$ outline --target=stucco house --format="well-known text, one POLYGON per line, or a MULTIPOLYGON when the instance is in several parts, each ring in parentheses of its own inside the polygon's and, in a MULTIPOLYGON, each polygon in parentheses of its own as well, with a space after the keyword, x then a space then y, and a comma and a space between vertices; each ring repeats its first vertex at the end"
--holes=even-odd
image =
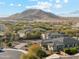
POLYGON ((62 33, 46 33, 48 34, 43 34, 43 39, 42 37, 43 41, 42 39, 42 45, 48 45, 48 48, 55 51, 62 50, 63 50, 63 48, 75 47, 79 45, 79 40, 73 38, 68 36, 69 35, 66 35, 62 33), (44 35, 45 35, 45 36, 44 37, 44 35))

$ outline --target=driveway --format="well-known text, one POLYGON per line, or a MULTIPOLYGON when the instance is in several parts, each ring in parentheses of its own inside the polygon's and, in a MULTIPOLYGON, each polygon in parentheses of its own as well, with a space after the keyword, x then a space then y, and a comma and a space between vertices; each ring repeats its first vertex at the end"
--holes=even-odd
POLYGON ((14 49, 4 49, 3 48, 4 52, 0 52, 0 59, 20 59, 21 54, 24 53, 28 53, 26 51, 14 49))
POLYGON ((15 46, 14 48, 20 49, 26 45, 26 43, 20 43, 20 44, 15 46))

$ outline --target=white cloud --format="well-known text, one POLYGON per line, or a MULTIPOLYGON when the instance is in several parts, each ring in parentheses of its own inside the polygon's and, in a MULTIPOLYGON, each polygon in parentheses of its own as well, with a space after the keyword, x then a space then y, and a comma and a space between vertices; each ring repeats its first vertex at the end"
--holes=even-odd
POLYGON ((48 9, 53 5, 51 3, 47 2, 39 2, 35 5, 31 6, 26 6, 26 8, 32 8, 43 9, 48 9))
POLYGON ((38 1, 36 0, 29 0, 32 1, 38 1))
POLYGON ((58 3, 54 5, 56 6, 54 7, 58 8, 62 8, 62 4, 58 3))
MULTIPOLYGON (((44 1, 48 1, 46 0, 29 0, 32 1, 37 1, 35 2, 44 1)), ((54 0, 47 0, 51 2, 54 0)))
POLYGON ((39 2, 35 5, 30 6, 26 6, 27 9, 33 8, 34 9, 38 9, 47 10, 48 12, 52 10, 50 8, 52 7, 52 3, 46 2, 39 2))
POLYGON ((56 0, 56 3, 60 3, 61 1, 60 0, 56 0))
POLYGON ((51 2, 54 0, 49 0, 51 2))
POLYGON ((17 4, 11 3, 10 6, 19 7, 23 6, 21 5, 23 4, 18 3, 20 4, 17 4))
POLYGON ((53 5, 51 3, 47 2, 38 2, 37 7, 41 8, 42 9, 47 9, 51 7, 53 5))
POLYGON ((70 1, 68 0, 64 0, 64 3, 68 3, 70 1))
POLYGON ((18 7, 21 7, 23 5, 21 4, 17 4, 18 7))
POLYGON ((29 0, 32 1, 39 1, 37 0, 29 0))
POLYGON ((10 6, 14 6, 13 2, 12 4, 11 2, 10 6))

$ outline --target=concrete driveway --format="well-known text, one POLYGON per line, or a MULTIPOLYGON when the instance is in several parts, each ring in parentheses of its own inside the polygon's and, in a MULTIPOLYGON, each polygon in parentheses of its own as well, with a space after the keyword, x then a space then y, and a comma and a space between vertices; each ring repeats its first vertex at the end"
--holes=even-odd
POLYGON ((20 59, 20 57, 22 53, 26 53, 26 51, 14 49, 4 49, 3 48, 4 52, 0 52, 0 59, 20 59))

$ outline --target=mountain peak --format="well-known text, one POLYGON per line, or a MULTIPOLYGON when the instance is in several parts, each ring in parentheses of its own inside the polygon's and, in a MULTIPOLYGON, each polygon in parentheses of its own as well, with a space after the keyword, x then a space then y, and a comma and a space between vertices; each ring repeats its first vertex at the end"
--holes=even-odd
POLYGON ((28 12, 30 11, 31 12, 45 12, 43 10, 39 9, 29 9, 24 11, 21 13, 28 12))
POLYGON ((10 19, 21 20, 21 19, 26 20, 38 20, 36 19, 41 20, 49 20, 54 18, 58 18, 59 17, 54 14, 47 12, 44 11, 39 9, 29 9, 27 10, 26 10, 18 14, 15 14, 9 17, 10 19))

